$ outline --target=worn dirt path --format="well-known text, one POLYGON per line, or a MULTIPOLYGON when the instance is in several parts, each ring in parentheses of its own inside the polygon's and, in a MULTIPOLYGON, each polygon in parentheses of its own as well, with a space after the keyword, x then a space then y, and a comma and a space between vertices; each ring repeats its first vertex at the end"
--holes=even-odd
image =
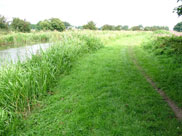
POLYGON ((176 116, 178 120, 182 120, 182 109, 181 109, 175 104, 173 100, 172 100, 166 95, 162 89, 158 88, 156 84, 147 74, 144 70, 138 63, 134 55, 134 52, 131 46, 129 48, 129 53, 132 58, 133 62, 136 66, 139 71, 140 71, 147 81, 160 95, 168 104, 171 109, 172 109, 176 116))

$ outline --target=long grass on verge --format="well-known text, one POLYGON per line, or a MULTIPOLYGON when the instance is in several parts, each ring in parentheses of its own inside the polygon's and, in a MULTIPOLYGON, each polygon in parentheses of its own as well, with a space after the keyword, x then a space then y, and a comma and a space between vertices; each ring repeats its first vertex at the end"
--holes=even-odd
POLYGON ((169 97, 173 100, 181 107, 182 107, 182 83, 182 64, 181 66, 182 60, 182 37, 170 36, 163 36, 161 37, 155 37, 151 38, 144 43, 143 46, 144 51, 137 49, 139 51, 136 51, 138 55, 139 60, 141 60, 143 66, 153 79, 157 82, 158 86, 164 90, 169 97))
POLYGON ((27 113, 36 102, 38 100, 42 97, 46 95, 47 93, 51 92, 50 87, 54 85, 57 76, 66 71, 69 71, 72 66, 72 62, 78 57, 83 54, 96 50, 102 47, 102 43, 99 39, 92 35, 87 34, 87 35, 79 33, 69 33, 61 35, 61 41, 50 48, 45 52, 43 51, 36 55, 33 55, 32 58, 24 62, 18 62, 17 64, 6 67, 1 68, 0 73, 0 131, 0 135, 6 135, 10 134, 10 130, 16 129, 19 125, 21 123, 18 119, 22 117, 23 114, 27 113))

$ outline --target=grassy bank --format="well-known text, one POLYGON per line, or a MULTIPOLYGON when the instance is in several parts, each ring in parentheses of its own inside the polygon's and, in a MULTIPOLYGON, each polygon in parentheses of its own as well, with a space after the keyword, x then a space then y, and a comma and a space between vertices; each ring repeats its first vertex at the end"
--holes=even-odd
POLYGON ((58 40, 60 40, 61 36, 60 38, 61 33, 59 32, 34 32, 30 33, 10 33, 6 35, 0 35, 0 50, 4 49, 17 47, 22 46, 29 45, 37 43, 43 43, 52 42, 58 40))
MULTIPOLYGON (((133 62, 128 50, 129 46, 137 46, 141 44, 143 40, 149 36, 148 33, 144 33, 128 33, 120 34, 121 37, 117 38, 118 39, 108 41, 104 48, 101 49, 96 52, 80 58, 74 63, 71 71, 67 74, 59 76, 58 84, 52 88, 53 94, 43 99, 39 106, 33 110, 32 114, 25 119, 25 125, 18 131, 17 135, 25 136, 30 135, 41 136, 39 135, 50 136, 54 135, 67 136, 143 136, 177 136, 182 134, 182 124, 176 120, 174 114, 163 99, 160 96, 150 85, 140 73, 133 62)), ((114 35, 112 31, 105 35, 114 35)))
POLYGON ((0 70, 0 91, 1 89, 0 96, 0 135, 9 135, 14 133, 21 123, 21 118, 26 117, 31 110, 37 103, 41 98, 52 93, 50 87, 54 86, 56 82, 57 77, 61 74, 66 72, 70 70, 75 59, 84 54, 98 49, 102 47, 102 43, 97 37, 92 34, 78 33, 71 32, 67 33, 63 33, 60 37, 62 40, 50 48, 45 52, 41 52, 40 54, 34 55, 30 59, 25 62, 18 62, 17 64, 6 67, 2 67, 0 70))
POLYGON ((146 71, 156 82, 158 86, 159 87, 163 89, 169 97, 173 100, 181 107, 182 107, 182 78, 182 37, 168 36, 166 37, 154 37, 146 40, 144 44, 139 48, 135 48, 136 55, 142 66, 146 71))

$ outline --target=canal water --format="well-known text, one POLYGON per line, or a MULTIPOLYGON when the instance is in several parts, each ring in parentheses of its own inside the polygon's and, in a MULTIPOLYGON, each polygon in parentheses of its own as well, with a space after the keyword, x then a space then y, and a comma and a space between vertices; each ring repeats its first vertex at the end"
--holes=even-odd
POLYGON ((0 65, 7 64, 11 62, 15 63, 19 60, 24 61, 27 57, 30 58, 31 58, 32 54, 36 54, 41 50, 45 51, 45 50, 51 46, 51 44, 49 43, 45 43, 43 44, 37 44, 29 46, 20 47, 18 48, 14 48, 3 50, 0 51, 0 65))

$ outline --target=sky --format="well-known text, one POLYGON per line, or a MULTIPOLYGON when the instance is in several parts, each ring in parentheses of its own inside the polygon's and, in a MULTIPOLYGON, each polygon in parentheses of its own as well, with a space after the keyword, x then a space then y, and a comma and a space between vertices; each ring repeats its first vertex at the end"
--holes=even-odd
POLYGON ((7 17, 9 21, 14 17, 18 17, 22 19, 26 19, 28 21, 32 23, 36 23, 41 20, 48 19, 53 17, 55 18, 59 18, 63 21, 66 21, 75 26, 80 26, 87 23, 89 21, 94 21, 98 27, 99 27, 105 24, 116 25, 126 25, 133 26, 142 24, 144 26, 154 26, 152 25, 169 26, 171 30, 177 23, 182 21, 182 17, 178 17, 176 13, 173 13, 173 9, 178 5, 177 0, 0 0, 0 14, 7 17))

